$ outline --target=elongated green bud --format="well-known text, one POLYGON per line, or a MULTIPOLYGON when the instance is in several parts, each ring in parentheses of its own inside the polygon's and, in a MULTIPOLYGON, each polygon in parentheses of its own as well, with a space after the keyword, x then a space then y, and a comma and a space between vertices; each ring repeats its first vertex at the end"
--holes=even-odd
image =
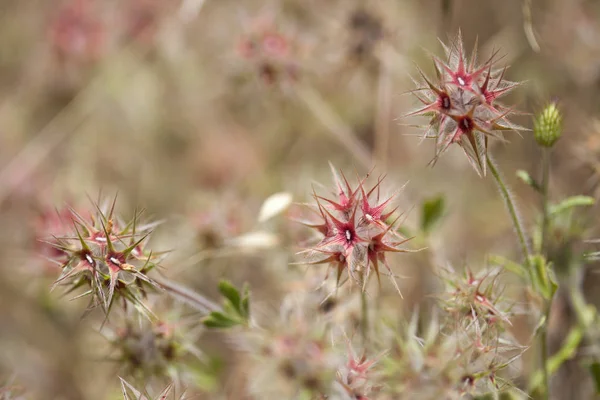
POLYGON ((543 147, 552 147, 562 134, 562 116, 555 103, 551 103, 535 118, 534 125, 534 136, 537 143, 543 147))

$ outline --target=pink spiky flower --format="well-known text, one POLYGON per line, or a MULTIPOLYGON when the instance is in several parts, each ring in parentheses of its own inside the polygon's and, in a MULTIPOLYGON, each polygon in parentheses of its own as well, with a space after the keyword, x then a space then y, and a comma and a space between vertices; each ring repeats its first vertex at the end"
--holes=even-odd
POLYGON ((460 145, 469 161, 479 175, 485 176, 486 170, 489 138, 504 140, 501 132, 509 130, 517 131, 526 129, 510 122, 508 118, 515 111, 498 103, 498 99, 520 84, 504 80, 506 67, 499 69, 495 68, 497 51, 481 65, 477 65, 477 50, 475 45, 471 58, 467 59, 464 49, 460 31, 450 45, 443 45, 446 55, 446 60, 433 57, 438 82, 432 81, 419 69, 422 81, 416 81, 418 88, 412 92, 423 105, 415 111, 410 112, 405 116, 425 116, 431 118, 423 137, 436 139, 436 149, 432 164, 453 144, 460 145))
POLYGON ((129 302, 139 309, 148 312, 147 316, 152 315, 143 302, 147 292, 161 287, 147 274, 158 265, 159 253, 147 251, 145 244, 155 224, 139 225, 140 213, 136 213, 132 221, 126 224, 114 216, 116 197, 108 211, 104 211, 96 204, 97 214, 87 218, 70 208, 72 233, 53 237, 50 243, 61 252, 61 256, 55 260, 62 268, 61 276, 54 282, 54 287, 59 285, 67 286, 67 293, 84 286, 88 289, 81 296, 91 295, 91 306, 101 305, 107 316, 116 296, 123 300, 124 305, 129 302))
POLYGON ((380 201, 379 191, 383 178, 379 178, 373 188, 366 190, 364 186, 366 178, 358 181, 357 186, 352 186, 342 173, 341 177, 332 166, 335 186, 334 198, 329 198, 312 193, 315 200, 316 214, 320 217, 320 221, 300 221, 305 225, 317 231, 321 237, 319 241, 303 253, 312 259, 308 264, 329 264, 336 272, 338 286, 345 271, 352 282, 358 284, 364 291, 372 270, 376 274, 380 283, 380 264, 383 264, 389 273, 396 288, 400 292, 391 268, 386 259, 386 253, 394 253, 411 251, 400 246, 410 239, 403 239, 394 229, 398 218, 392 222, 389 221, 396 209, 387 210, 394 197, 393 195, 384 201, 380 201))
POLYGON ((368 358, 365 354, 357 355, 352 346, 350 340, 346 338, 348 354, 347 355, 347 360, 343 366, 337 372, 337 380, 345 392, 353 399, 368 400, 367 395, 378 388, 374 374, 373 368, 386 353, 384 351, 374 358, 368 358))

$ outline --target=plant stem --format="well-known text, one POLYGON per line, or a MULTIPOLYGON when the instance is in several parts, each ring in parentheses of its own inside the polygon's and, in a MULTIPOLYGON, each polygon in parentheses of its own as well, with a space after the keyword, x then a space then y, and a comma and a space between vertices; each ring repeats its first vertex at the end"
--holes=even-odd
MULTIPOLYGON (((516 208, 514 199, 513 199, 496 166, 490 155, 487 155, 487 165, 493 176, 509 213, 515 230, 516 231, 526 265, 529 266, 530 260, 530 252, 525 234, 516 208)), ((531 277, 532 272, 531 268, 527 268, 531 277)))
MULTIPOLYGON (((541 185, 542 193, 542 226, 540 252, 547 258, 547 240, 549 221, 549 198, 548 194, 550 174, 550 148, 542 148, 542 181, 541 185)), ((545 320, 540 333, 540 359, 543 376, 543 398, 547 400, 549 397, 549 385, 548 362, 547 330, 553 298, 553 296, 547 300, 544 316, 545 320)))
POLYGON ((550 163, 550 149, 544 148, 542 150, 542 181, 541 185, 542 197, 542 209, 543 217, 542 221, 541 244, 540 249, 541 253, 547 256, 547 238, 549 222, 549 211, 548 213, 549 206, 548 191, 549 185, 550 163))
MULTIPOLYGON (((533 273, 530 263, 530 257, 531 255, 527 240, 517 210, 515 203, 494 162, 488 154, 487 161, 487 165, 493 176, 499 189, 513 223, 515 231, 516 231, 530 279, 530 283, 534 284, 533 273)), ((540 347, 543 378, 542 398, 547 400, 549 395, 547 363, 548 359, 547 338, 547 326, 551 305, 551 299, 546 303, 544 313, 545 319, 543 325, 540 329, 540 347)), ((547 212, 548 207, 547 200, 547 195, 549 171, 549 163, 547 159, 544 162, 544 176, 542 186, 544 218, 544 225, 543 230, 547 228, 548 219, 547 212)), ((542 248, 544 246, 542 238, 542 248)))
POLYGON ((540 359, 542 371, 543 380, 542 385, 542 399, 549 400, 549 385, 548 362, 547 330, 549 316, 551 308, 552 299, 548 300, 547 302, 545 312, 545 319, 543 324, 540 329, 540 359))

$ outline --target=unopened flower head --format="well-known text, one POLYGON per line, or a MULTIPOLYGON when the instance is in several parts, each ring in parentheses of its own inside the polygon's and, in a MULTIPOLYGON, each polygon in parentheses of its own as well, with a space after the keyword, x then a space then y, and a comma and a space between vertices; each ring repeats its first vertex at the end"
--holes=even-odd
POLYGON ((514 111, 501 105, 497 100, 520 84, 504 80, 507 67, 501 68, 496 67, 496 53, 479 65, 477 58, 476 46, 469 60, 466 56, 460 31, 450 45, 443 45, 446 55, 445 59, 433 57, 436 79, 432 80, 419 69, 421 80, 415 81, 418 87, 412 92, 424 105, 406 116, 425 116, 431 118, 423 137, 436 139, 436 149, 433 163, 453 144, 458 144, 463 150, 471 164, 480 175, 486 175, 488 143, 489 138, 502 139, 502 131, 511 130, 524 130, 507 119, 514 111))
POLYGON ((534 122, 534 138, 539 145, 545 147, 552 147, 560 137, 562 132, 562 116, 555 103, 551 103, 538 115, 534 122))

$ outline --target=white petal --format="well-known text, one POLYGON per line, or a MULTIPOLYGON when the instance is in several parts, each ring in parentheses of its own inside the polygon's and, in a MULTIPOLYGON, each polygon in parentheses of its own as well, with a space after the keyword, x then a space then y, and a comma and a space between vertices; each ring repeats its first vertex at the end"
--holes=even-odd
POLYGON ((263 204, 259 213, 258 220, 260 222, 264 222, 281 213, 285 211, 289 207, 292 202, 292 194, 285 192, 279 192, 281 193, 276 193, 267 198, 263 204))

